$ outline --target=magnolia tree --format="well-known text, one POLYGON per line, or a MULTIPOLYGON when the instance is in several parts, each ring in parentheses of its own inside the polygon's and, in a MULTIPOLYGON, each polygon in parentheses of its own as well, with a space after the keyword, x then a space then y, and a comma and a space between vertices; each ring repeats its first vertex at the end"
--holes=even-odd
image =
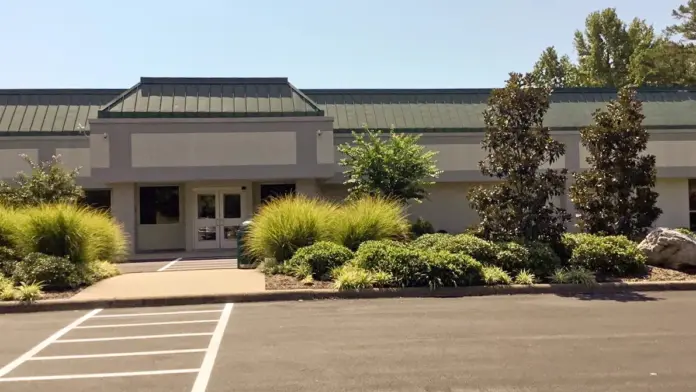
POLYGON ((656 181, 655 156, 644 154, 649 138, 649 133, 643 126, 642 103, 636 99, 636 93, 630 89, 621 89, 617 98, 609 103, 606 110, 598 110, 593 114, 594 122, 591 126, 581 130, 581 142, 589 154, 586 160, 589 165, 589 169, 575 174, 575 183, 570 189, 570 196, 578 212, 578 225, 584 232, 609 235, 625 235, 631 238, 637 238, 644 235, 663 211, 656 206, 658 195, 653 189, 656 181))
POLYGON ((340 160, 340 165, 345 168, 344 173, 346 179, 344 184, 348 185, 349 197, 353 198, 365 195, 377 195, 394 198, 405 203, 409 201, 419 202, 428 197, 427 187, 432 185, 441 172, 437 167, 435 158, 436 152, 427 150, 418 143, 421 135, 395 133, 392 128, 388 134, 366 128, 362 133, 353 132, 354 142, 340 145, 338 149, 345 157, 340 160))
POLYGON ((21 157, 30 165, 31 170, 29 174, 21 172, 10 182, 0 181, 0 202, 12 206, 31 206, 46 203, 75 203, 85 196, 81 187, 76 184, 76 178, 80 169, 67 170, 61 165, 60 156, 53 156, 50 161, 37 163, 22 153, 21 157))
POLYGON ((492 185, 473 187, 468 195, 471 206, 479 213, 483 235, 490 240, 505 240, 520 239, 530 241, 558 242, 570 217, 565 210, 554 205, 553 200, 564 193, 567 173, 565 169, 559 170, 548 168, 565 154, 565 145, 551 138, 549 129, 543 126, 543 118, 549 108, 550 86, 538 87, 537 78, 530 74, 511 73, 504 88, 494 90, 489 97, 488 106, 484 113, 485 133, 482 145, 488 156, 479 164, 481 173, 497 180, 492 185))

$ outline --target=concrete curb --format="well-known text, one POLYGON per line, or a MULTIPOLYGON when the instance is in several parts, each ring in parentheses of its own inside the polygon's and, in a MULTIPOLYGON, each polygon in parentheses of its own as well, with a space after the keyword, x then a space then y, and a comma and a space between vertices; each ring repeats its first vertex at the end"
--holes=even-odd
POLYGON ((506 286, 481 286, 454 288, 444 288, 433 290, 426 288, 377 289, 353 291, 339 291, 330 289, 274 290, 259 292, 163 297, 147 297, 132 299, 118 299, 74 300, 66 299, 41 301, 30 304, 15 302, 0 302, 0 314, 54 311, 83 310, 98 308, 121 308, 193 305, 231 302, 236 303, 253 302, 289 301, 332 299, 414 298, 452 298, 476 296, 527 294, 556 294, 560 295, 597 294, 617 294, 631 292, 669 291, 686 290, 696 290, 696 281, 686 282, 678 281, 676 282, 639 282, 617 283, 601 283, 591 287, 581 285, 559 284, 516 285, 506 286))

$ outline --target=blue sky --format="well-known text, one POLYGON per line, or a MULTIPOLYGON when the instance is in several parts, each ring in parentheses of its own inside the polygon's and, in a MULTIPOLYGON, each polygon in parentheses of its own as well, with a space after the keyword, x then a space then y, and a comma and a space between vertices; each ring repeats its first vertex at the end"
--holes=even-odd
POLYGON ((586 15, 592 11, 614 6, 624 20, 636 17, 645 18, 660 30, 672 22, 670 11, 687 0, 419 0, 266 0, 260 1, 226 0, 118 0, 26 0, 3 2, 0 13, 0 52, 3 59, 0 68, 0 88, 127 88, 136 83, 140 76, 288 77, 299 88, 471 88, 500 86, 510 71, 528 71, 546 45, 555 45, 560 52, 572 54, 572 36, 575 29, 582 28, 586 15))

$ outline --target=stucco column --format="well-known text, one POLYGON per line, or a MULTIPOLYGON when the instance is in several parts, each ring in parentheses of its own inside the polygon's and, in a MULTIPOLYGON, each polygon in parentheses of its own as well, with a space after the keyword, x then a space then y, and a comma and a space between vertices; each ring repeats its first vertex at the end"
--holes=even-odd
POLYGON ((317 182, 315 179, 305 179, 301 180, 296 180, 296 192, 299 194, 303 194, 310 197, 317 197, 321 196, 321 191, 317 182))
POLYGON ((579 134, 571 134, 565 142, 566 147, 565 162, 568 173, 566 184, 566 193, 562 196, 561 205, 571 216, 571 220, 567 227, 568 231, 573 232, 577 231, 576 224, 577 220, 575 216, 577 212, 574 205, 570 199, 569 192, 570 186, 574 184, 573 173, 579 172, 581 167, 580 146, 580 139, 579 134))
POLYGON ((131 254, 135 254, 136 228, 135 204, 136 200, 135 187, 135 183, 119 183, 117 184, 112 184, 111 207, 112 214, 123 226, 125 232, 129 239, 129 250, 131 254))

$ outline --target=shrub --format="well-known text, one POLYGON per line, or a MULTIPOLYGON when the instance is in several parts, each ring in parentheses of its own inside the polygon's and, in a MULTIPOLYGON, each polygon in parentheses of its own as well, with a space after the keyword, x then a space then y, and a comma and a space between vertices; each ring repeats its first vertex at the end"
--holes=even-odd
POLYGON ((423 250, 408 247, 400 245, 392 241, 367 241, 358 248, 353 261, 356 267, 373 272, 385 272, 394 277, 394 283, 401 286, 426 286, 429 282, 429 278, 430 266, 428 262, 428 257, 423 250))
POLYGON ((303 195, 287 195, 274 199, 262 206, 254 217, 246 238, 249 254, 259 259, 273 258, 280 264, 290 259, 298 249, 318 242, 332 239, 331 229, 335 222, 337 209, 335 205, 326 201, 307 197, 303 195))
POLYGON ((81 268, 76 279, 81 284, 90 285, 102 280, 121 274, 119 270, 113 263, 106 261, 98 261, 91 261, 81 268))
POLYGON ((483 266, 482 271, 483 282, 487 285, 508 285, 512 283, 512 280, 508 273, 501 268, 497 266, 483 266))
POLYGON ((517 275, 514 280, 514 283, 522 285, 531 285, 535 283, 536 278, 534 274, 525 269, 522 269, 517 275))
POLYGON ((483 265, 472 257, 462 253, 454 254, 443 251, 425 251, 424 255, 427 259, 429 266, 428 277, 429 283, 429 287, 433 288, 450 286, 454 287, 480 284, 483 280, 483 265))
POLYGON ((334 268, 341 266, 353 258, 354 255, 352 251, 344 246, 329 242, 323 241, 300 249, 295 253, 291 259, 287 261, 283 267, 287 274, 303 279, 309 276, 315 279, 324 279, 327 274, 334 268))
POLYGON ((81 274, 77 265, 65 258, 37 253, 31 253, 18 263, 16 266, 13 277, 16 283, 30 283, 41 282, 46 288, 53 289, 65 289, 78 287, 82 282, 81 274))
POLYGON ((93 243, 95 255, 94 256, 96 260, 105 260, 111 262, 121 262, 125 260, 128 255, 128 241, 124 231, 122 225, 107 213, 99 210, 90 209, 85 212, 83 223, 86 225, 93 243))
POLYGON ((516 274, 521 270, 527 267, 530 259, 530 253, 528 249, 522 245, 516 242, 496 243, 496 251, 497 249, 494 265, 499 267, 504 270, 516 274))
POLYGON ((0 301, 6 301, 15 299, 14 285, 12 280, 4 276, 0 275, 0 301))
POLYGON ((337 242, 352 250, 357 250, 361 243, 371 240, 394 239, 406 239, 409 232, 409 224, 402 203, 395 200, 377 196, 365 196, 348 202, 339 208, 337 220, 333 231, 337 242))
POLYGON ((688 236, 692 237, 696 237, 696 235, 694 232, 687 228, 676 228, 674 230, 688 236))
POLYGON ((0 275, 8 276, 12 276, 14 272, 15 267, 20 258, 16 251, 11 248, 5 247, 0 247, 0 275))
POLYGON ((594 274, 590 271, 581 267, 572 267, 570 268, 560 268, 554 271, 550 277, 551 283, 564 284, 581 284, 587 286, 592 286, 597 283, 594 274))
POLYGON ((435 233, 434 226, 430 222, 419 217, 411 226, 410 232, 411 232, 413 238, 418 238, 422 236, 427 234, 431 234, 435 233))
POLYGON ((600 236, 588 235, 576 244, 573 249, 572 254, 569 260, 569 265, 573 267, 580 267, 599 274, 611 276, 624 276, 642 273, 645 269, 646 256, 638 249, 637 244, 623 236, 600 236))
POLYGON ((375 272, 366 270, 349 263, 341 267, 334 269, 333 274, 335 280, 334 284, 337 289, 342 290, 351 290, 364 289, 376 287, 386 287, 391 284, 392 278, 388 273, 381 271, 375 272))
POLYGON ((412 243, 412 246, 418 249, 427 250, 444 251, 452 253, 463 253, 471 256, 475 259, 481 262, 486 263, 495 259, 496 255, 496 248, 492 243, 471 235, 465 234, 461 234, 453 236, 446 234, 429 234, 419 238, 412 243))
POLYGON ((594 237, 593 235, 584 233, 565 233, 562 237, 559 255, 563 261, 568 261, 577 245, 586 241, 589 239, 594 237))
POLYGON ((89 209, 66 204, 48 204, 24 210, 26 217, 21 227, 19 241, 23 254, 38 253, 65 258, 76 264, 84 264, 95 259, 99 252, 99 248, 93 238, 89 225, 84 223, 93 215, 89 209))
POLYGON ((540 242, 531 242, 524 245, 528 252, 528 257, 526 267, 533 275, 546 277, 553 271, 562 266, 562 261, 560 257, 551 245, 540 242))

